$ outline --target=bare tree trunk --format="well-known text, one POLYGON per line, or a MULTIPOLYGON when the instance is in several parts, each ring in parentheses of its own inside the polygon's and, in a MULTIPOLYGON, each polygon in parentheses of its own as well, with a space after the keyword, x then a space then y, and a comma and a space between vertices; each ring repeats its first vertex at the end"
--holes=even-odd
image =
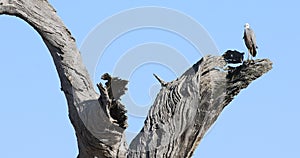
POLYGON ((251 82, 271 69, 272 65, 271 61, 265 59, 252 62, 246 62, 237 68, 229 67, 223 57, 210 56, 206 56, 188 70, 178 79, 169 83, 161 89, 146 119, 144 127, 135 139, 130 143, 129 157, 191 157, 194 151, 202 138, 209 128, 215 121, 222 111, 240 91, 242 89, 247 87, 251 82))
POLYGON ((53 7, 46 0, 0 0, 0 15, 4 14, 16 16, 24 20, 32 26, 42 37, 50 52, 56 67, 61 83, 61 88, 65 95, 68 103, 69 117, 76 132, 79 151, 78 158, 111 157, 191 157, 196 147, 209 127, 213 124, 225 106, 231 102, 234 96, 238 94, 241 89, 245 88, 254 80, 268 71, 272 68, 272 62, 266 59, 252 62, 247 62, 236 68, 229 67, 223 57, 207 56, 202 59, 188 70, 179 78, 169 83, 164 83, 146 119, 145 124, 141 131, 128 148, 124 135, 124 129, 112 119, 104 109, 110 101, 105 88, 101 91, 101 97, 96 93, 82 60, 74 39, 57 14, 53 7))
POLYGON ((98 102, 99 94, 96 93, 87 71, 83 63, 74 39, 69 31, 57 15, 55 10, 47 1, 41 0, 0 0, 0 14, 14 15, 28 22, 42 37, 50 52, 56 67, 61 83, 61 88, 65 95, 68 103, 69 117, 76 132, 77 140, 79 149, 79 153, 78 157, 82 158, 107 157, 125 157, 127 148, 125 142, 124 131, 125 130, 110 122, 108 117, 104 113, 98 102))

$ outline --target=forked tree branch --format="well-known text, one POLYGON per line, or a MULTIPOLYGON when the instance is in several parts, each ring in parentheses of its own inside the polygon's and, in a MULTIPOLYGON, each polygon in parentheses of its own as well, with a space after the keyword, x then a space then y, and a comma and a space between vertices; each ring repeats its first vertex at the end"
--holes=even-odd
MULTIPOLYGON (((110 115, 112 113, 107 106, 113 103, 106 88, 99 84, 98 87, 101 93, 101 98, 95 91, 76 45, 75 40, 56 13, 53 7, 46 0, 0 0, 0 15, 4 14, 16 16, 24 20, 32 26, 40 35, 49 49, 57 70, 61 84, 61 88, 65 95, 68 103, 69 117, 76 132, 79 151, 78 158, 113 157, 191 157, 196 147, 208 129, 214 122, 220 114, 224 107, 228 105, 235 95, 239 93, 241 89, 246 88, 251 82, 265 73, 272 68, 272 62, 266 59, 252 62, 245 62, 240 66, 235 68, 229 67, 227 63, 223 57, 207 56, 203 58, 189 69, 179 78, 171 82, 166 83, 159 79, 162 84, 162 87, 146 119, 145 124, 141 131, 128 148, 125 141, 124 132, 126 126, 124 123, 121 127, 113 121, 110 115)), ((124 110, 122 106, 117 103, 123 109, 119 113, 124 114, 124 110)), ((121 122, 127 117, 120 117, 121 122)))

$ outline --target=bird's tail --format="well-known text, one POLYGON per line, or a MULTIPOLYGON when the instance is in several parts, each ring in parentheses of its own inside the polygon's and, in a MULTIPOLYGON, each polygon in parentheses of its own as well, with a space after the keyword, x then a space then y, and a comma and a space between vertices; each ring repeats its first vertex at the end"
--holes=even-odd
POLYGON ((257 50, 255 49, 259 48, 257 46, 253 44, 251 52, 250 52, 253 57, 255 57, 257 53, 257 50))

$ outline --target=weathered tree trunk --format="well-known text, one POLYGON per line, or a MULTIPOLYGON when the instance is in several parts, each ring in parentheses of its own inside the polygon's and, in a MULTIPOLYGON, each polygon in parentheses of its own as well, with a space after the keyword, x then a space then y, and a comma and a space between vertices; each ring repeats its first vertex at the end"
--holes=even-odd
POLYGON ((79 153, 78 157, 82 158, 107 157, 124 157, 127 149, 125 142, 124 129, 110 122, 108 118, 103 111, 98 102, 99 94, 96 93, 87 71, 83 63, 79 52, 76 45, 75 40, 56 13, 55 9, 46 1, 42 0, 0 0, 0 14, 14 15, 28 22, 42 37, 50 52, 56 67, 61 83, 61 88, 65 95, 68 103, 69 117, 76 132, 77 140, 79 149, 79 153))
POLYGON ((109 99, 107 92, 103 88, 99 102, 99 95, 95 91, 75 43, 75 40, 56 13, 54 9, 47 1, 41 0, 0 0, 0 15, 4 14, 16 16, 28 22, 42 37, 50 52, 56 67, 61 83, 61 88, 65 95, 68 103, 69 117, 76 132, 79 151, 78 158, 111 157, 191 157, 196 147, 207 130, 214 122, 225 107, 241 89, 246 88, 251 82, 265 73, 272 68, 272 62, 266 59, 252 62, 247 62, 236 68, 229 67, 223 57, 211 56, 206 56, 188 70, 178 79, 168 83, 164 83, 146 119, 145 124, 141 131, 128 148, 125 142, 124 131, 125 129, 116 124, 104 109, 109 99))
POLYGON ((245 62, 237 68, 229 67, 223 57, 210 56, 206 56, 188 70, 180 77, 176 80, 169 83, 160 90, 154 103, 150 110, 145 122, 144 127, 135 139, 130 143, 129 157, 191 157, 198 144, 208 129, 215 121, 222 111, 240 91, 242 89, 247 87, 251 82, 265 73, 272 68, 272 63, 269 59, 258 60, 251 62, 245 62))

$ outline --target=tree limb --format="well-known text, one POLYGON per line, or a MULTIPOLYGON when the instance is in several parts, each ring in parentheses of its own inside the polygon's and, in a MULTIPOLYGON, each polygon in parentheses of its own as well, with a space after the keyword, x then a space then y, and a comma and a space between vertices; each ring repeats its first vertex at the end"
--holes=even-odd
POLYGON ((191 157, 194 151, 202 138, 209 128, 216 120, 222 111, 240 91, 242 89, 247 87, 251 82, 270 70, 272 67, 272 62, 267 59, 258 60, 251 62, 245 62, 241 65, 237 67, 229 67, 223 57, 210 56, 206 56, 188 70, 179 78, 169 83, 164 87, 162 87, 156 98, 154 104, 151 108, 145 122, 144 126, 138 136, 134 138, 129 148, 129 158, 148 157, 191 157))
POLYGON ((98 100, 99 95, 95 91, 94 89, 88 73, 83 63, 74 39, 69 31, 57 15, 55 10, 46 0, 0 0, 0 15, 4 14, 16 16, 24 20, 32 26, 41 36, 50 52, 56 67, 61 83, 61 88, 65 95, 68 103, 69 117, 75 129, 79 148, 79 158, 110 157, 124 157, 127 149, 124 134, 124 129, 119 127, 111 122, 100 106, 98 100))

